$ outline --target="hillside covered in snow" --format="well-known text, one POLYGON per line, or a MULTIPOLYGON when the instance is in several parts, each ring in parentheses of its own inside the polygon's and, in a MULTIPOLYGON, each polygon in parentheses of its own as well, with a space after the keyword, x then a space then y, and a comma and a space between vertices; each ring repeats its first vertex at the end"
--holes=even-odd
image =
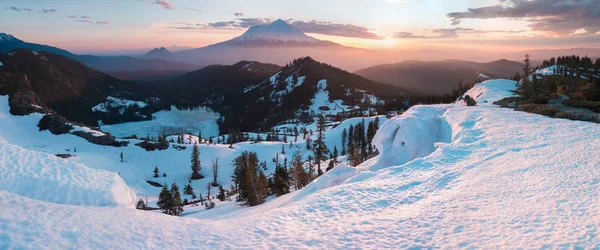
MULTIPOLYGON (((499 246, 537 248, 599 248, 600 206, 598 194, 600 187, 600 131, 597 124, 559 119, 505 109, 492 105, 495 101, 512 94, 517 82, 505 80, 490 80, 476 85, 467 93, 479 101, 479 106, 469 107, 461 103, 412 107, 404 114, 384 122, 372 142, 381 154, 355 168, 340 165, 316 179, 302 190, 271 199, 261 206, 245 208, 230 202, 218 203, 215 209, 196 211, 190 208, 182 218, 134 209, 133 203, 146 194, 155 198, 159 190, 145 183, 155 165, 168 174, 158 181, 186 181, 189 175, 190 146, 181 151, 171 149, 150 153, 132 145, 120 148, 95 145, 71 134, 53 135, 46 131, 39 131, 36 125, 43 115, 14 116, 10 114, 7 96, 0 97, 0 227, 0 248, 62 249, 67 248, 97 249, 102 248, 138 249, 191 248, 316 248, 320 249, 377 248, 494 248, 499 246), (70 152, 74 157, 62 160, 51 154, 70 152), (125 161, 118 161, 121 151, 125 161)), ((219 182, 226 183, 231 170, 226 163, 243 150, 258 151, 260 158, 268 159, 281 149, 282 144, 273 142, 256 143, 244 142, 229 148, 225 145, 200 145, 201 162, 210 162, 210 157, 219 156, 224 164, 219 182)), ((328 138, 337 141, 339 130, 353 120, 349 120, 327 131, 328 138)), ((302 141, 291 145, 302 149, 302 141)))

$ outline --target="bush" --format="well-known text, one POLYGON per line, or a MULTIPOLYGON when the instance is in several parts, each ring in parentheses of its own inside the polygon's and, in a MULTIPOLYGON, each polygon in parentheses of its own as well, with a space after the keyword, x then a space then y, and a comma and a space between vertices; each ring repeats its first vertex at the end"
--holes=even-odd
POLYGON ((563 104, 570 107, 579 108, 583 108, 591 110, 596 112, 600 111, 600 101, 595 101, 577 100, 565 100, 567 101, 563 101, 563 104))
MULTIPOLYGON (((594 116, 589 113, 574 111, 564 111, 559 113, 555 116, 558 118, 561 118, 565 119, 583 121, 593 121, 595 120, 594 116)), ((594 122, 598 122, 600 121, 596 121, 594 122)))
POLYGON ((524 104, 520 105, 519 106, 516 110, 531 113, 538 114, 546 116, 554 117, 558 112, 558 109, 551 105, 546 105, 529 103, 528 104, 524 104))

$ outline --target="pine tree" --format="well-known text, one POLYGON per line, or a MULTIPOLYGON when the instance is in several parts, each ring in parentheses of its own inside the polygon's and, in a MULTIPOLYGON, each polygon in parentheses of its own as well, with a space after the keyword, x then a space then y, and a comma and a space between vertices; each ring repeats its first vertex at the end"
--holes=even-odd
POLYGON ((165 214, 171 214, 171 209, 173 206, 173 198, 171 192, 167 189, 167 185, 165 184, 160 192, 158 200, 156 204, 165 214))
POLYGON ((273 186, 272 191, 275 195, 280 196, 289 193, 290 183, 290 177, 287 168, 287 158, 284 162, 284 166, 278 165, 276 166, 273 178, 273 186))
POLYGON ((338 154, 337 146, 334 146, 333 155, 332 157, 334 162, 337 162, 337 159, 339 155, 338 154))
POLYGON ((362 158, 360 154, 360 149, 355 141, 353 144, 352 150, 349 155, 350 163, 353 166, 357 166, 361 164, 362 162, 362 158))
POLYGON ((342 148, 341 155, 346 155, 347 136, 347 131, 345 127, 342 132, 341 138, 342 148))
POLYGON ((219 195, 218 193, 217 197, 220 201, 224 201, 226 200, 226 196, 224 188, 221 186, 219 186, 219 195))
POLYGON ((234 167, 234 174, 233 179, 239 190, 238 201, 244 201, 247 205, 252 206, 258 205, 264 203, 268 191, 268 187, 266 177, 263 172, 259 168, 259 161, 256 153, 252 152, 244 151, 241 155, 235 158, 233 162, 234 167))
POLYGON ((183 212, 183 204, 179 190, 179 187, 175 184, 177 183, 173 183, 170 191, 172 199, 171 214, 172 215, 177 216, 183 212))
POLYGON ((184 188, 184 194, 189 195, 194 195, 193 188, 191 185, 192 184, 187 184, 184 188))
POLYGON ((317 169, 318 173, 319 176, 323 174, 323 172, 321 169, 321 161, 326 159, 329 152, 327 146, 324 141, 325 137, 324 131, 325 127, 325 118, 321 115, 319 115, 318 126, 318 135, 317 140, 314 141, 313 145, 313 149, 315 157, 316 162, 318 167, 317 169))
POLYGON ((159 170, 157 166, 155 166, 155 168, 153 172, 154 172, 153 178, 154 176, 154 178, 158 178, 159 176, 159 170))
POLYGON ((194 143, 192 155, 191 160, 192 175, 190 179, 195 180, 203 178, 203 176, 198 172, 201 170, 198 145, 195 143, 194 143))

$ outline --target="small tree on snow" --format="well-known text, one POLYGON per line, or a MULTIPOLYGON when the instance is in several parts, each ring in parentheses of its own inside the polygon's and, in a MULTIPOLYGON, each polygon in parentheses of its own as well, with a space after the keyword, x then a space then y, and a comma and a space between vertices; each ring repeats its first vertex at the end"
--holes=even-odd
POLYGON ((154 172, 153 178, 154 176, 154 178, 158 178, 159 176, 159 170, 157 166, 155 166, 155 168, 153 172, 154 172))
POLYGON ((193 150, 191 160, 192 175, 190 179, 195 180, 203 178, 203 177, 199 172, 201 169, 200 165, 199 150, 197 144, 195 143, 193 147, 193 150))
POLYGON ((121 150, 120 157, 120 162, 123 163, 124 161, 124 156, 122 151, 121 150))
POLYGON ((146 208, 146 205, 142 199, 141 199, 137 202, 136 207, 136 209, 145 210, 146 210, 147 206, 146 208))

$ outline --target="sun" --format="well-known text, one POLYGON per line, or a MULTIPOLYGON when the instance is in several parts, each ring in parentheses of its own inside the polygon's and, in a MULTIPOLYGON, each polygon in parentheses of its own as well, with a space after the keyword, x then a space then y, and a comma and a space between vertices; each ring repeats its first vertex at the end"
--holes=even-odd
POLYGON ((391 37, 385 37, 384 39, 378 40, 373 40, 373 46, 375 47, 386 48, 390 48, 395 47, 398 41, 395 38, 391 37))

